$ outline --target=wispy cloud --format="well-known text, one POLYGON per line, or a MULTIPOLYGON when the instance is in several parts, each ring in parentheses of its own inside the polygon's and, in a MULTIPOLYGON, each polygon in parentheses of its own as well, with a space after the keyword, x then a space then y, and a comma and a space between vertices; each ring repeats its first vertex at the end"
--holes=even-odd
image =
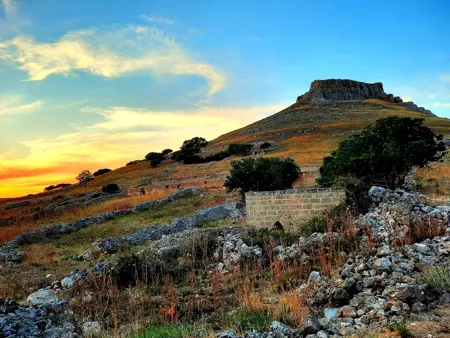
POLYGON ((141 17, 144 20, 148 22, 154 23, 167 24, 174 24, 175 22, 174 20, 163 17, 154 17, 142 14, 141 17))
POLYGON ((2 0, 2 3, 5 14, 8 18, 15 18, 17 14, 17 8, 14 0, 2 0))
POLYGON ((432 106, 438 108, 450 108, 450 102, 436 102, 432 103, 432 106))
POLYGON ((11 97, 7 98, 0 98, 0 115, 7 115, 20 114, 29 113, 37 109, 43 105, 43 101, 37 101, 30 103, 22 103, 22 99, 18 97, 11 97))
POLYGON ((288 103, 251 107, 212 107, 200 106, 188 111, 163 111, 125 107, 97 108, 84 108, 84 112, 90 114, 97 114, 103 117, 103 121, 81 128, 74 132, 50 138, 39 138, 21 142, 28 150, 27 154, 14 157, 11 153, 0 154, 0 196, 12 193, 2 190, 1 186, 10 187, 20 182, 22 188, 16 186, 14 194, 29 193, 29 186, 35 186, 35 192, 40 189, 39 182, 48 182, 48 179, 73 182, 75 174, 83 169, 95 170, 106 165, 113 168, 125 165, 128 161, 143 158, 147 152, 154 150, 158 151, 165 148, 177 149, 184 140, 196 136, 201 136, 208 139, 212 139, 224 133, 238 128, 274 113, 286 107, 288 103), (32 177, 11 178, 7 173, 21 172, 29 168, 31 162, 39 174, 32 177), (50 177, 53 171, 55 177, 50 177))
POLYGON ((254 36, 250 36, 250 39, 255 42, 259 42, 261 41, 261 37, 260 37, 256 35, 252 35, 254 36))
POLYGON ((108 78, 118 77, 138 71, 148 70, 156 75, 164 74, 181 75, 196 75, 205 78, 209 85, 208 95, 213 95, 224 88, 226 79, 224 74, 214 66, 197 60, 174 39, 168 36, 161 30, 155 27, 137 26, 127 26, 116 31, 104 32, 94 29, 73 31, 61 37, 58 42, 50 43, 37 42, 30 36, 19 36, 0 44, 0 59, 8 60, 18 65, 18 68, 28 73, 30 81, 41 81, 51 75, 58 74, 66 76, 75 75, 80 71, 108 78))

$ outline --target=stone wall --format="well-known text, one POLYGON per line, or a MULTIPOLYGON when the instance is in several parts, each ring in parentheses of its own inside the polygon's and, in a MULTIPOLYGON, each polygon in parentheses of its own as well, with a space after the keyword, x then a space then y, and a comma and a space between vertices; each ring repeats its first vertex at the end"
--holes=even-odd
POLYGON ((292 231, 296 229, 302 222, 322 212, 326 209, 337 205, 345 199, 345 191, 341 189, 331 188, 312 188, 308 189, 296 189, 276 191, 256 192, 252 192, 246 193, 246 203, 247 223, 252 226, 259 228, 273 228, 275 222, 279 221, 285 230, 292 231))

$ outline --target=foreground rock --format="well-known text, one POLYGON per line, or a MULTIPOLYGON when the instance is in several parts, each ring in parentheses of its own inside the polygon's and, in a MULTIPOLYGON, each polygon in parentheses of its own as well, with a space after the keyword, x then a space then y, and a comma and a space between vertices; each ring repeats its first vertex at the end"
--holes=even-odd
POLYGON ((5 337, 28 338, 32 337, 55 338, 72 338, 81 337, 79 329, 76 326, 74 317, 69 305, 66 301, 58 301, 36 306, 30 306, 18 305, 14 302, 7 299, 0 299, 0 337, 5 337))
POLYGON ((89 254, 95 256, 101 253, 111 254, 116 252, 125 247, 138 245, 150 240, 158 240, 165 236, 177 233, 194 228, 204 222, 213 221, 223 219, 241 219, 245 214, 245 208, 243 204, 239 202, 230 202, 200 210, 189 216, 177 218, 165 225, 159 226, 155 226, 144 229, 133 234, 127 235, 120 238, 114 237, 100 239, 93 244, 89 254))

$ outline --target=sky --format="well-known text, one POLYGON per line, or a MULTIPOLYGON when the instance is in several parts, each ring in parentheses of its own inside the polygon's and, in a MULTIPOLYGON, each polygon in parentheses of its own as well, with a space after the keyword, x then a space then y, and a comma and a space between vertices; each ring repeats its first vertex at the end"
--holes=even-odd
POLYGON ((272 114, 293 103, 297 97, 307 91, 314 79, 345 78, 367 82, 383 82, 386 91, 431 110, 440 117, 450 117, 450 2, 446 0, 383 0, 362 2, 353 0, 277 1, 156 0, 152 1, 86 0, 0 0, 0 197, 14 197, 42 191, 45 186, 63 182, 73 183, 81 169, 117 168, 132 160, 141 159, 149 152, 167 148, 178 149, 183 140, 196 136, 212 139, 272 114))

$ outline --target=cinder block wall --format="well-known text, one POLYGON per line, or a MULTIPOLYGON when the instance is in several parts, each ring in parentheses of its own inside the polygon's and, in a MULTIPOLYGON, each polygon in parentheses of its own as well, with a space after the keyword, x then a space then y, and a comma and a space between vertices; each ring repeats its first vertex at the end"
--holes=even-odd
POLYGON ((246 200, 247 223, 257 228, 273 228, 275 222, 279 221, 285 230, 293 231, 305 221, 316 215, 318 215, 328 208, 329 209, 341 203, 345 198, 345 190, 334 188, 310 188, 308 189, 296 189, 276 191, 254 192, 249 192, 245 194, 246 200))

